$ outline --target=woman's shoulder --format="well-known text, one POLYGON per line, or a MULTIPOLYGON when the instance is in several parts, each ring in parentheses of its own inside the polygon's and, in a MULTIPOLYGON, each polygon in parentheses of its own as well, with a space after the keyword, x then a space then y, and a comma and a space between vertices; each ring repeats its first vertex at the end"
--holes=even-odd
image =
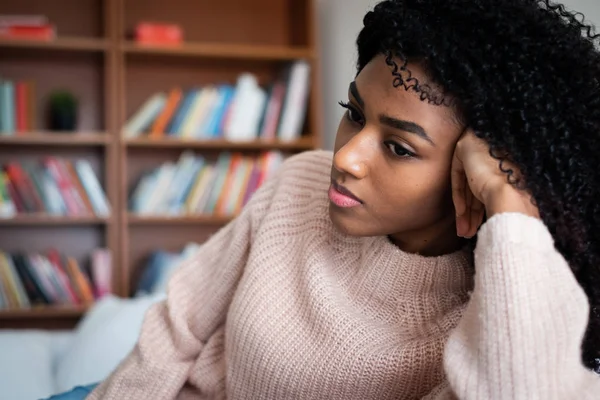
POLYGON ((332 164, 333 153, 331 151, 321 150, 310 150, 312 151, 307 151, 288 157, 284 162, 282 166, 283 170, 287 173, 294 172, 305 172, 305 176, 307 174, 324 175, 329 176, 329 172, 332 164))
POLYGON ((301 153, 288 157, 265 183, 261 195, 265 201, 260 201, 268 210, 270 218, 284 218, 288 219, 295 215, 299 218, 305 219, 309 217, 314 217, 326 212, 328 203, 327 196, 327 191, 330 184, 330 174, 332 162, 332 152, 320 150, 314 150, 301 153))
POLYGON ((269 214, 270 219, 274 218, 289 217, 293 210, 311 214, 322 211, 318 205, 327 206, 327 192, 330 182, 330 173, 333 156, 332 152, 321 150, 312 150, 290 156, 272 172, 260 189, 253 195, 246 209, 252 209, 252 213, 259 216, 261 220, 265 213, 269 214))
POLYGON ((283 163, 279 172, 279 184, 288 188, 296 186, 302 187, 304 191, 313 189, 320 191, 323 185, 329 185, 330 181, 330 173, 333 155, 332 152, 323 150, 313 150, 300 153, 287 158, 283 163))

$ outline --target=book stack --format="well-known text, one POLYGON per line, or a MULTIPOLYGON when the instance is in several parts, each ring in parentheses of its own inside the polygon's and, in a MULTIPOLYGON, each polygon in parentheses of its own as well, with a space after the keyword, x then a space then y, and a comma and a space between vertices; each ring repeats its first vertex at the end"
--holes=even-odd
POLYGON ((251 156, 235 152, 222 152, 214 163, 198 155, 186 150, 176 162, 168 162, 144 175, 136 186, 129 200, 130 211, 144 215, 165 215, 170 216, 199 215, 233 216, 238 213, 256 190, 283 163, 283 155, 277 151, 266 152, 258 156, 251 156))
POLYGON ((35 130, 36 125, 35 94, 35 86, 33 82, 29 81, 20 81, 0 80, 0 135, 13 135, 18 132, 21 133, 35 130))
POLYGON ((183 43, 183 30, 181 26, 177 24, 169 24, 149 22, 141 22, 136 25, 135 30, 134 38, 137 43, 145 45, 177 45, 183 43))
POLYGON ((11 309, 28 308, 39 305, 88 305, 107 294, 112 292, 111 281, 111 253, 105 249, 95 249, 92 254, 89 272, 78 263, 74 258, 62 255, 57 251, 53 249, 44 254, 33 253, 29 254, 21 252, 11 253, 0 251, 0 309, 11 309))
POLYGON ((42 162, 23 161, 12 161, 4 164, 0 173, 0 218, 8 218, 13 217, 18 213, 45 213, 55 216, 84 216, 95 215, 101 217, 108 217, 110 213, 109 203, 91 166, 87 160, 79 160, 72 162, 68 160, 55 157, 46 157, 42 162))
POLYGON ((175 137, 200 140, 223 139, 234 141, 250 141, 260 139, 278 139, 286 141, 296 140, 302 134, 307 106, 310 77, 310 65, 304 61, 296 61, 283 72, 283 77, 264 88, 260 86, 255 75, 246 72, 240 75, 235 86, 227 84, 218 84, 184 90, 178 87, 173 88, 168 92, 154 93, 128 120, 124 129, 126 137, 131 138, 147 135, 152 138, 175 137))
POLYGON ((51 24, 47 17, 42 15, 0 15, 0 38, 13 39, 23 39, 44 40, 48 41, 54 39, 56 36, 56 29, 55 25, 51 24))

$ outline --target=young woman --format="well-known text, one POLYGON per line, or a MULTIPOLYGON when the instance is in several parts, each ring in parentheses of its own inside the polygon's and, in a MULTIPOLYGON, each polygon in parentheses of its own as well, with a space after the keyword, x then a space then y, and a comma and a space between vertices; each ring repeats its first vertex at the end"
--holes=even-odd
POLYGON ((600 399, 600 376, 592 372, 600 363, 600 173, 596 165, 600 152, 600 56, 587 26, 561 6, 534 0, 386 0, 367 13, 358 41, 358 74, 348 89, 347 111, 339 127, 334 152, 309 152, 290 158, 275 178, 261 187, 238 218, 210 239, 195 259, 180 268, 170 282, 167 300, 149 310, 137 346, 115 371, 90 394, 91 399, 492 399, 600 399))

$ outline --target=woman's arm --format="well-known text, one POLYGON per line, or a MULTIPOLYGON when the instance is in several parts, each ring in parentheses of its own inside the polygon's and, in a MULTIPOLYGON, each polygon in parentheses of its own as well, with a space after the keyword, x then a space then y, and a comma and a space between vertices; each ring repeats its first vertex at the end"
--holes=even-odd
POLYGON ((274 189, 275 180, 271 180, 258 190, 240 216, 206 242, 192 259, 178 269, 169 282, 166 301, 154 305, 146 314, 138 342, 134 349, 110 376, 94 390, 88 399, 126 399, 130 400, 165 399, 175 398, 187 380, 190 370, 209 338, 225 321, 228 308, 245 265, 252 240, 253 233, 267 209, 274 189))
POLYGON ((445 354, 445 368, 452 391, 461 400, 488 399, 492 400, 545 399, 600 399, 600 377, 583 366, 581 359, 581 344, 588 320, 589 307, 587 299, 564 259, 555 249, 550 233, 540 220, 520 213, 500 213, 491 217, 481 228, 475 253, 475 288, 464 315, 448 342, 445 354))
MULTIPOLYGON (((499 400, 540 399, 600 399, 600 377, 584 367, 582 363, 581 346, 589 315, 589 305, 586 295, 575 279, 566 261, 556 249, 549 231, 539 218, 539 212, 528 193, 508 183, 506 173, 500 170, 498 161, 490 156, 489 146, 467 129, 456 146, 452 167, 452 189, 457 217, 457 234, 468 238, 476 233, 485 212, 489 219, 479 230, 475 255, 475 287, 462 319, 448 341, 444 359, 445 369, 450 385, 436 398, 445 400, 457 397, 462 400, 479 399, 499 400)), ((520 171, 506 161, 503 167, 513 169, 513 178, 522 179, 520 171)))

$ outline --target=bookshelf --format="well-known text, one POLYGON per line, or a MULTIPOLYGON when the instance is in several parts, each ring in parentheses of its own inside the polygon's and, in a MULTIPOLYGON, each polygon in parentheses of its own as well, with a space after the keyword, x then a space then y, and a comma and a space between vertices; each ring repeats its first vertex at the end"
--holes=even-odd
MULTIPOLYGON (((8 136, 0 135, 0 163, 18 159, 35 159, 50 155, 72 160, 82 158, 89 160, 105 191, 112 208, 111 217, 57 217, 43 214, 21 215, 8 219, 0 219, 0 249, 9 252, 23 250, 44 251, 49 246, 83 261, 95 247, 107 247, 113 254, 113 286, 117 295, 130 296, 149 254, 156 249, 179 251, 189 242, 201 243, 232 219, 227 216, 197 215, 187 216, 135 215, 128 210, 128 199, 134 186, 144 172, 167 161, 175 162, 182 152, 189 150, 213 160, 223 151, 236 151, 253 156, 272 149, 290 154, 321 147, 321 109, 319 52, 316 37, 316 4, 313 0, 175 0, 168 2, 157 0, 23 0, 0 3, 0 14, 44 14, 57 28, 57 37, 50 41, 0 38, 0 79, 30 80, 36 83, 36 130, 8 136), (302 136, 293 141, 261 140, 238 142, 221 139, 204 140, 176 138, 126 138, 123 132, 124 123, 155 91, 165 91, 174 86, 186 87, 207 85, 217 82, 234 83, 241 72, 251 72, 263 86, 276 78, 285 64, 300 59, 307 61, 311 67, 308 106, 302 136), (54 88, 68 88, 80 98, 79 127, 75 133, 46 131, 44 108, 47 96, 54 88), (183 28, 185 42, 176 46, 141 45, 132 40, 131 32, 139 21, 175 23, 183 28)), ((63 328, 73 326, 85 311, 85 307, 48 307, 27 310, 0 310, 0 328, 63 328)))

